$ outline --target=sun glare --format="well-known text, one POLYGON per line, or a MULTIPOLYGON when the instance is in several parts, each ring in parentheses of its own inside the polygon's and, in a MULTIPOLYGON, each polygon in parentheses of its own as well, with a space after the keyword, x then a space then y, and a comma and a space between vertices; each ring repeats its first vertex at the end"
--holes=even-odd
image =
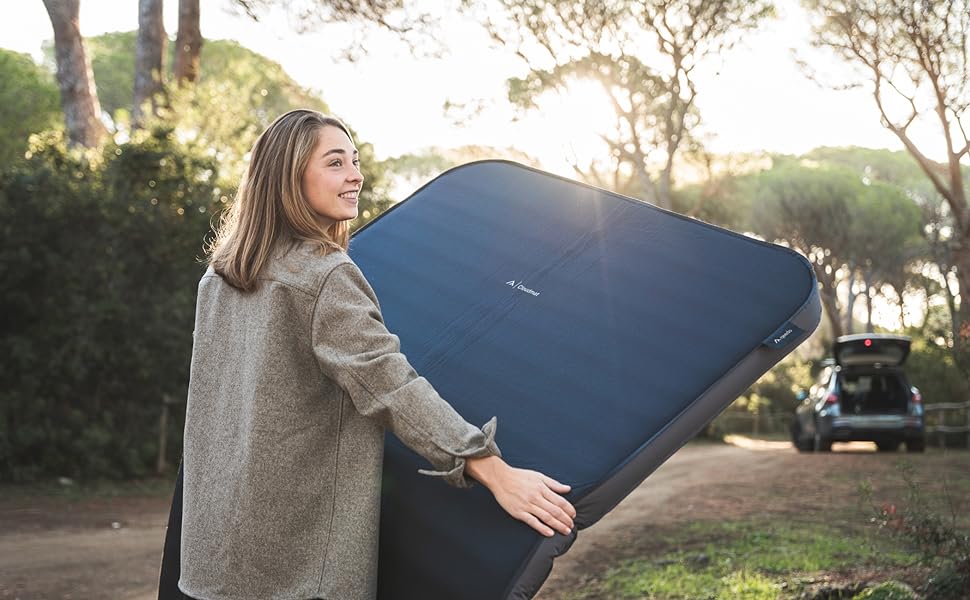
POLYGON ((528 118, 536 130, 536 152, 541 163, 551 170, 560 171, 569 176, 575 176, 571 165, 587 166, 592 160, 601 160, 607 157, 608 147, 600 136, 613 134, 616 130, 616 118, 611 99, 599 83, 591 80, 573 80, 563 91, 546 93, 537 100, 539 110, 528 118))

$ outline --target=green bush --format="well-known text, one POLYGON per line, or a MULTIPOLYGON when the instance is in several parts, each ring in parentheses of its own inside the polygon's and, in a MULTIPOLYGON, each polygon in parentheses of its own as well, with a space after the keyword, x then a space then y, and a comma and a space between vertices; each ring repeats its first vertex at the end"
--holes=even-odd
POLYGON ((887 581, 866 589, 852 598, 852 600, 914 600, 916 597, 912 589, 906 584, 894 581, 887 581))
POLYGON ((0 79, 5 83, 0 88, 0 164, 8 164, 22 159, 31 133, 57 126, 61 119, 61 113, 58 87, 53 74, 36 64, 30 56, 0 48, 0 79))
MULTIPOLYGON (((951 349, 924 338, 914 337, 905 368, 909 381, 920 390, 926 408, 938 403, 961 403, 970 397, 970 387, 957 365, 951 349)), ((926 411, 926 422, 928 426, 946 425, 958 427, 965 426, 967 422, 965 410, 926 411)), ((967 437, 966 433, 928 433, 927 442, 932 445, 939 445, 943 442, 949 448, 966 447, 967 437)))
POLYGON ((928 600, 964 600, 970 597, 970 533, 961 527, 957 516, 963 514, 957 498, 944 486, 943 506, 934 505, 914 476, 916 469, 913 463, 905 461, 897 464, 897 469, 906 487, 907 492, 904 506, 886 502, 878 506, 873 503, 873 490, 871 482, 865 481, 860 484, 860 493, 864 503, 871 506, 872 514, 870 521, 888 534, 905 543, 919 562, 930 568, 930 575, 921 588, 922 596, 928 600))
MULTIPOLYGON (((26 161, 0 173, 0 307, 5 322, 0 337, 5 358, 0 364, 0 481, 27 481, 49 476, 125 478, 145 474, 157 458, 158 424, 163 394, 184 398, 191 351, 195 292, 202 270, 203 240, 210 230, 210 220, 221 205, 215 200, 216 163, 204 152, 178 143, 169 131, 157 130, 123 145, 108 144, 100 156, 67 151, 58 133, 34 137, 26 161)), ((180 424, 172 422, 171 435, 178 441, 180 424)), ((177 460, 178 443, 170 448, 177 460)))

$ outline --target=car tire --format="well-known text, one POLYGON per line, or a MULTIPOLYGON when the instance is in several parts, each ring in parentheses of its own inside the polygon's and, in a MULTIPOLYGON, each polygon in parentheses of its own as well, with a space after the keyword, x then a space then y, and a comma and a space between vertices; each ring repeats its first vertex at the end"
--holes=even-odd
POLYGON ((920 453, 925 451, 925 439, 912 439, 906 441, 906 448, 907 452, 920 452, 920 453))
POLYGON ((796 419, 792 424, 790 428, 792 439, 792 443, 796 450, 803 453, 812 451, 813 447, 812 440, 804 439, 802 427, 796 419))
POLYGON ((817 430, 814 435, 813 444, 813 450, 816 452, 827 452, 831 451, 832 447, 832 441, 820 435, 817 430))
POLYGON ((894 452, 898 451, 900 443, 899 441, 876 441, 876 445, 879 452, 894 452))

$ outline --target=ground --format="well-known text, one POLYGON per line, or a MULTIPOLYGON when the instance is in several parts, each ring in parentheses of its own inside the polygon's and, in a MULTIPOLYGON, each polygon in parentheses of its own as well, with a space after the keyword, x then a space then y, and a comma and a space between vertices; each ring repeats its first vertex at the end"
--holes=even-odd
MULTIPOLYGON (((970 454, 964 452, 943 453, 931 450, 925 454, 877 453, 870 444, 837 444, 831 454, 798 454, 785 441, 763 441, 734 437, 730 444, 692 443, 680 450, 600 522, 581 532, 570 552, 556 560, 552 573, 536 599, 559 600, 568 593, 595 585, 611 566, 626 558, 641 558, 664 549, 664 535, 695 522, 737 520, 755 515, 783 519, 865 519, 859 511, 859 483, 864 479, 872 480, 874 501, 896 500, 906 495, 896 467, 900 460, 911 461, 921 482, 930 487, 949 480, 965 498, 970 475, 970 454)), ((0 599, 91 599, 148 600, 154 598, 169 498, 164 494, 68 497, 17 493, 0 493, 0 599)), ((844 571, 830 574, 832 580, 873 576, 847 565, 844 571)))

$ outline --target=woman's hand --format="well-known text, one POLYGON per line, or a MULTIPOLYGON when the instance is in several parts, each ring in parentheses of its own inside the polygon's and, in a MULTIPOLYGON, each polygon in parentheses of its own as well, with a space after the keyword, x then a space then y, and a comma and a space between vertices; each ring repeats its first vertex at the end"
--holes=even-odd
POLYGON ((566 535, 570 533, 576 513, 575 508, 559 494, 567 493, 571 487, 558 482, 538 472, 524 469, 513 468, 496 456, 466 459, 466 472, 488 488, 493 494, 496 500, 509 515, 527 524, 546 537, 554 535, 554 530, 566 535))

